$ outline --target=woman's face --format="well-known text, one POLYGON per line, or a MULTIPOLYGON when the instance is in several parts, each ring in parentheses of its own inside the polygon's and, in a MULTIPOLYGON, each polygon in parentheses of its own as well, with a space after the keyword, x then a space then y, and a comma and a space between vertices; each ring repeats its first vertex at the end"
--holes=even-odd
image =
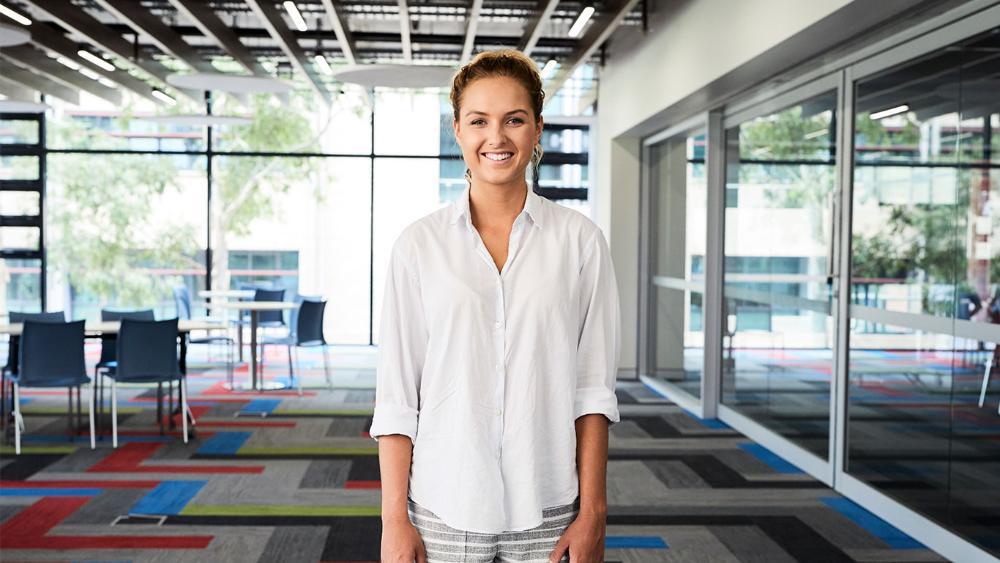
POLYGON ((458 119, 453 124, 456 137, 463 153, 463 157, 475 181, 494 185, 515 186, 524 182, 526 168, 530 163, 534 146, 539 142, 542 129, 542 120, 535 121, 528 90, 514 79, 505 77, 490 77, 476 80, 466 86, 462 96, 458 119))

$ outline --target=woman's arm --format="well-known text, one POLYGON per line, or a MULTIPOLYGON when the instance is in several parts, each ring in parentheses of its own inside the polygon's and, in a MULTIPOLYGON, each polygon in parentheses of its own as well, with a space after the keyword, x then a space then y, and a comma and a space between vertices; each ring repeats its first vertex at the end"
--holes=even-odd
POLYGON ((577 462, 579 477, 580 517, 593 517, 605 523, 607 511, 606 474, 608 454, 608 435, 609 421, 603 414, 588 414, 576 419, 575 424, 577 440, 577 462))
POLYGON ((382 436, 378 443, 378 452, 381 480, 382 502, 382 516, 383 526, 390 521, 396 520, 409 521, 407 507, 408 485, 412 451, 412 441, 406 435, 394 434, 382 436))

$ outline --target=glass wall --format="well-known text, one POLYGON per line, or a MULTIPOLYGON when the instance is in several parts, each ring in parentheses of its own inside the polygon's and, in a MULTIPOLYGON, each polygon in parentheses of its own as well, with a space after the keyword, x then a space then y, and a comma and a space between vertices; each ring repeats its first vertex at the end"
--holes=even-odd
POLYGON ((186 155, 108 154, 98 157, 82 153, 55 153, 48 156, 46 196, 46 248, 48 264, 48 309, 67 311, 72 319, 100 319, 100 309, 125 308, 153 308, 162 317, 174 314, 172 285, 183 282, 195 289, 205 289, 206 196, 206 158, 186 155))
MULTIPOLYGON (((296 294, 324 296, 327 300, 326 339, 337 344, 376 344, 388 249, 406 224, 452 201, 465 188, 464 165, 451 128, 452 112, 445 92, 378 89, 369 92, 346 84, 331 106, 316 103, 310 91, 295 91, 285 96, 212 94, 212 114, 253 116, 251 123, 211 127, 172 124, 161 120, 173 114, 205 114, 205 101, 182 97, 170 108, 125 91, 120 106, 82 92, 78 105, 50 99, 53 109, 44 114, 45 136, 38 123, 6 118, 0 122, 0 144, 36 143, 37 154, 6 151, 0 159, 0 215, 4 216, 0 247, 20 254, 5 253, 0 266, 0 312, 40 310, 44 299, 48 310, 66 309, 71 317, 97 319, 102 308, 154 308, 162 318, 174 314, 172 286, 186 284, 202 312, 199 290, 237 288, 250 284, 285 288, 288 300, 296 294), (42 228, 24 223, 24 216, 33 215, 44 229, 47 262, 41 261, 42 228), (41 219, 42 178, 46 178, 45 218, 41 219), (39 185, 27 192, 25 181, 39 185)), ((546 129, 542 187, 548 196, 589 215, 587 125, 553 125, 546 129)))
POLYGON ((856 85, 852 253, 847 472, 995 554, 1000 556, 1000 379, 996 366, 1000 363, 1000 159, 1000 110, 995 55, 1000 46, 1000 29, 861 80, 856 85))
POLYGON ((834 330, 829 256, 833 245, 831 212, 835 185, 836 91, 830 91, 776 112, 746 121, 726 130, 724 296, 723 321, 722 402, 822 458, 828 458, 834 330))
POLYGON ((693 397, 701 397, 701 382, 704 371, 704 335, 703 310, 705 289, 704 262, 706 243, 707 196, 705 170, 705 132, 698 132, 665 140, 650 148, 650 202, 655 235, 650 241, 652 285, 655 289, 650 303, 654 310, 650 323, 650 342, 656 349, 650 358, 652 376, 670 383, 693 397))

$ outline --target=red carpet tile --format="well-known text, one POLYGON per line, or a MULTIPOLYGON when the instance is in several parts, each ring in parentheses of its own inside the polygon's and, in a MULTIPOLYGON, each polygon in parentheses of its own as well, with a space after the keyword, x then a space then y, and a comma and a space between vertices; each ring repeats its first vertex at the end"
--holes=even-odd
POLYGON ((193 473, 212 474, 256 474, 263 473, 265 467, 259 466, 231 466, 167 465, 158 466, 152 465, 139 465, 148 458, 158 449, 164 446, 160 443, 138 443, 134 442, 124 444, 116 451, 87 470, 88 472, 109 473, 180 473, 189 474, 193 473))

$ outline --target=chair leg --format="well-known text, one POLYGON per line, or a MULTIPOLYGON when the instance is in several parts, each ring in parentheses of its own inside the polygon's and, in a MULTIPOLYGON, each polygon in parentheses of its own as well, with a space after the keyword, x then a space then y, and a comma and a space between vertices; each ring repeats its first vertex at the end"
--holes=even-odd
MULTIPOLYGON (((192 411, 190 407, 185 403, 184 407, 185 411, 185 416, 189 416, 190 423, 192 427, 196 427, 196 421, 192 411)), ((189 391, 186 376, 184 376, 180 384, 183 386, 183 391, 185 399, 189 396, 189 391)))
POLYGON ((71 440, 74 434, 73 429, 73 387, 68 387, 68 399, 67 422, 67 431, 71 440))
POLYGON ((5 429, 7 422, 7 395, 6 391, 7 387, 6 376, 6 372, 0 370, 0 429, 5 429))
POLYGON ((162 402, 162 398, 163 392, 162 383, 157 383, 157 420, 161 437, 165 433, 163 423, 162 402))
POLYGON ((117 448, 118 444, 117 425, 117 392, 116 394, 117 383, 115 379, 112 379, 111 386, 111 406, 112 424, 113 444, 113 448, 117 448))
POLYGON ((179 392, 181 404, 183 440, 186 445, 188 442, 188 424, 187 413, 188 409, 187 402, 187 394, 183 382, 179 382, 179 392))
MULTIPOLYGON (((301 374, 301 370, 300 373, 296 377, 296 381, 298 388, 298 395, 301 397, 303 394, 301 374)), ((290 354, 294 353, 295 357, 294 359, 296 364, 298 361, 298 348, 297 347, 290 349, 290 354)))
POLYGON ((324 371, 326 382, 328 386, 332 391, 333 385, 331 378, 329 364, 327 344, 322 344, 321 346, 323 353, 324 367, 324 371))
POLYGON ((92 450, 96 448, 95 417, 96 397, 96 390, 95 385, 93 382, 90 387, 89 406, 90 443, 90 446, 92 450))
MULTIPOLYGON (((289 385, 292 385, 295 378, 293 357, 292 356, 292 345, 287 345, 287 350, 289 370, 289 385)), ((299 394, 301 395, 301 382, 299 382, 299 386, 300 390, 299 394)))
POLYGON ((15 433, 15 452, 18 456, 21 452, 21 434, 23 430, 23 418, 20 411, 19 400, 19 385, 14 381, 12 390, 14 404, 13 406, 15 433))
POLYGON ((83 420, 82 409, 82 384, 77 387, 77 424, 76 432, 77 434, 82 427, 83 420))

